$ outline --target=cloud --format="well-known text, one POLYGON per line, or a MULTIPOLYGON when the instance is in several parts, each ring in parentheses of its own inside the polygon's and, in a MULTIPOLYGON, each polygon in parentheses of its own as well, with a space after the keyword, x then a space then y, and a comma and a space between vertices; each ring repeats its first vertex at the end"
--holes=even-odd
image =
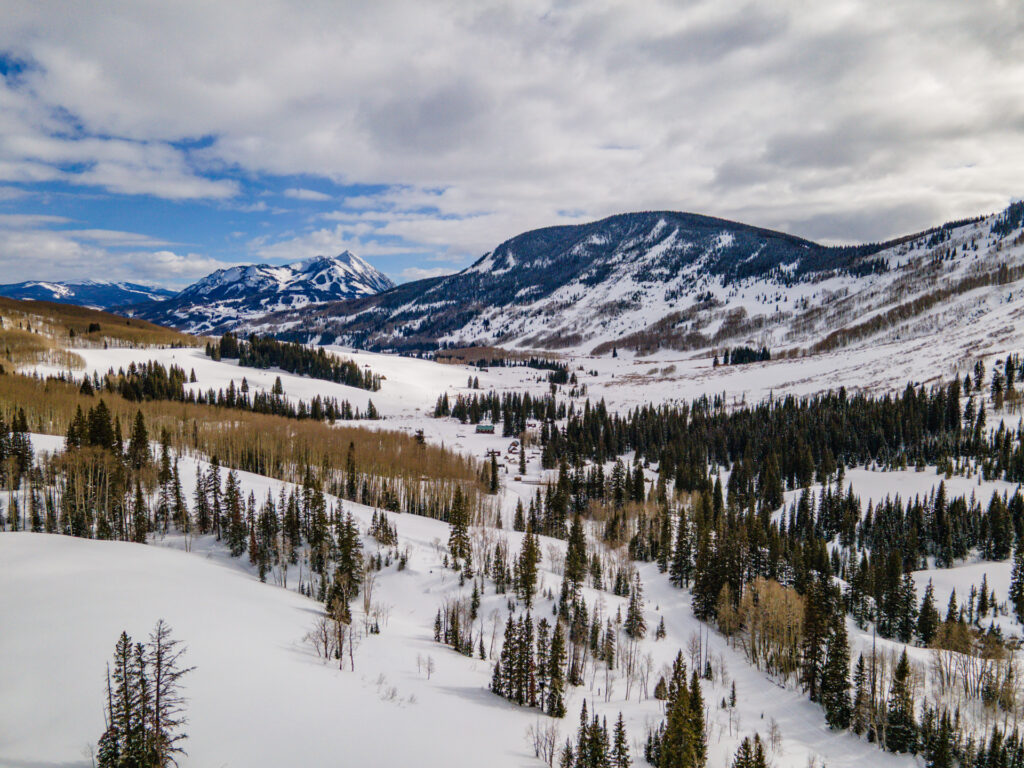
POLYGON ((166 249, 150 250, 158 241, 134 233, 90 230, 61 230, 37 228, 58 217, 23 217, 19 223, 0 216, 0 274, 4 275, 4 282, 18 282, 26 280, 77 280, 92 279, 131 280, 166 286, 183 286, 217 269, 229 266, 223 262, 197 253, 178 253, 166 249))
MULTIPOLYGON (((0 31, 0 48, 30 64, 14 79, 0 80, 0 179, 28 184, 55 181, 171 200, 233 200, 252 179, 309 177, 340 185, 370 185, 385 192, 354 193, 335 214, 337 227, 270 237, 260 252, 273 256, 352 245, 383 258, 469 258, 526 229, 640 209, 688 209, 823 238, 874 240, 999 207, 1021 192, 1024 141, 1024 5, 1004 0, 920 0, 752 3, 745 0, 577 4, 545 0, 473 3, 407 0, 299 5, 281 0, 260 3, 183 1, 170 8, 138 3, 120 7, 116 23, 86 3, 56 16, 40 3, 11 3, 0 31)), ((291 199, 325 202, 325 193, 291 186, 282 193, 291 199)))
POLYGON ((332 200, 331 196, 317 191, 300 188, 289 188, 284 191, 284 196, 289 198, 306 201, 323 201, 332 200))
POLYGON ((399 273, 399 282, 405 282, 435 277, 452 274, 452 270, 443 268, 426 268, 410 267, 403 270, 399 273))
POLYGON ((0 186, 0 202, 16 200, 29 196, 29 192, 23 189, 16 187, 0 186))
POLYGON ((17 229, 67 223, 72 220, 62 216, 41 214, 0 214, 0 228, 11 229, 17 229))

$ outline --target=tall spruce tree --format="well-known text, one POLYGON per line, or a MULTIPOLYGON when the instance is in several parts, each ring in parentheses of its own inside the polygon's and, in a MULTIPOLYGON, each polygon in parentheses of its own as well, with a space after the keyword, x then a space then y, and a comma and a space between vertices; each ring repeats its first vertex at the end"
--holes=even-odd
POLYGON ((141 410, 137 410, 127 452, 128 461, 132 468, 138 470, 152 462, 148 433, 143 415, 141 410))
POLYGON ((890 689, 886 715, 885 747, 890 751, 900 753, 917 752, 917 725, 914 712, 914 704, 911 693, 910 681, 911 671, 907 654, 905 649, 894 671, 890 689))
POLYGON ((918 614, 916 635, 923 646, 929 646, 934 638, 940 622, 939 614, 934 601, 934 592, 932 581, 929 579, 918 614))
POLYGON ((820 696, 822 705, 825 710, 827 723, 834 729, 845 729, 850 725, 851 715, 849 668, 850 669, 849 650, 844 616, 836 615, 833 619, 831 631, 827 644, 825 664, 822 672, 820 696))

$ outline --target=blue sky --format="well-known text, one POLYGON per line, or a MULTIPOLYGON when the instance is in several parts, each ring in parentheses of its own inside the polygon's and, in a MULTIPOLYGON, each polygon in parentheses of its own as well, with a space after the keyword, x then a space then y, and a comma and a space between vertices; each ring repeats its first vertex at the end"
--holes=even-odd
POLYGON ((520 231, 636 210, 685 210, 734 219, 826 242, 872 241, 1001 208, 1021 194, 1024 159, 1024 5, 1003 0, 849 0, 843 3, 721 0, 569 1, 357 0, 153 3, 125 0, 63 6, 8 0, 0 30, 0 280, 109 278, 180 287, 226 264, 291 261, 350 249, 398 281, 457 270, 520 231))

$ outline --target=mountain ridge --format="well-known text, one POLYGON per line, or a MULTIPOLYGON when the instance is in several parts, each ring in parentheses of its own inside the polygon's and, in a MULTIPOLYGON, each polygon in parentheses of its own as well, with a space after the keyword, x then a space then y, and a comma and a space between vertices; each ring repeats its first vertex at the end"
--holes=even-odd
POLYGON ((280 266, 266 264, 238 265, 218 270, 187 287, 167 301, 134 307, 124 307, 125 311, 156 323, 165 324, 194 333, 219 333, 256 320, 271 312, 299 309, 339 299, 349 299, 374 294, 394 286, 392 281, 361 258, 347 250, 336 256, 318 256, 280 266))
POLYGON ((16 299, 26 300, 49 301, 101 309, 107 309, 153 302, 157 303, 174 296, 175 292, 168 289, 123 281, 85 280, 77 282, 61 281, 31 280, 18 283, 0 285, 0 296, 16 299))
POLYGON ((1005 240, 1024 223, 1024 204, 1017 203, 997 214, 954 221, 883 242, 831 247, 789 234, 697 214, 660 211, 619 214, 589 223, 540 228, 509 238, 458 273, 407 283, 373 296, 332 303, 301 313, 278 311, 245 328, 294 340, 417 354, 461 346, 495 346, 602 354, 620 346, 647 353, 657 349, 694 350, 744 344, 811 349, 829 335, 887 307, 891 324, 933 303, 899 305, 909 296, 939 290, 962 292, 977 281, 993 286, 1000 265, 1013 266, 1024 254, 1006 248, 1021 244, 1005 240))

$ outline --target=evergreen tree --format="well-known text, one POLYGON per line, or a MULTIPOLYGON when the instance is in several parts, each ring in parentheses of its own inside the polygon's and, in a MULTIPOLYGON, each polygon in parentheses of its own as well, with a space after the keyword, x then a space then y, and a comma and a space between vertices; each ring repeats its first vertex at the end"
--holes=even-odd
POLYGON ((1011 579, 1008 596, 1018 621, 1024 623, 1024 538, 1018 538, 1014 553, 1011 579))
POLYGON ((574 519, 570 531, 567 546, 563 584, 563 595, 571 599, 575 596, 582 585, 587 571, 588 561, 586 551, 586 542, 581 519, 578 514, 574 519))
POLYGON ((243 504, 237 472, 232 470, 228 475, 225 485, 224 494, 224 509, 227 519, 225 537, 229 552, 232 557, 237 557, 245 553, 247 541, 247 529, 242 509, 243 504))
POLYGON ((182 743, 187 737, 183 729, 186 723, 185 712, 185 700, 181 691, 181 679, 195 667, 184 667, 181 661, 186 649, 180 642, 172 637, 171 629, 163 620, 159 620, 149 638, 146 651, 147 666, 152 683, 152 701, 151 738, 156 767, 164 768, 176 764, 176 756, 185 754, 182 743))
POLYGON ((908 752, 916 752, 917 744, 917 725, 914 714, 914 703, 911 697, 910 680, 910 668, 906 650, 904 650, 894 672, 889 694, 886 717, 886 741, 885 746, 889 751, 901 753, 908 752))
POLYGON ((612 752, 611 755, 611 765, 614 768, 629 768, 631 761, 628 744, 628 740, 622 713, 620 711, 615 726, 612 752))
POLYGON ((470 545, 468 529, 469 525, 469 516, 461 486, 457 484, 453 498, 449 518, 449 523, 451 527, 448 545, 449 551, 453 559, 453 564, 457 569, 459 561, 468 557, 470 552, 470 545))
POLYGON ((564 675, 566 656, 565 636, 561 620, 556 622, 552 636, 547 675, 548 684, 546 712, 552 717, 561 718, 565 716, 566 712, 564 700, 564 675))
POLYGON ((826 659, 822 673, 820 699, 826 714, 826 720, 833 729, 845 729, 850 725, 851 715, 849 668, 849 650, 844 617, 838 615, 833 618, 833 624, 826 651, 826 659))
POLYGON ((646 635, 647 627, 643 607, 643 592, 639 574, 636 574, 631 592, 624 626, 626 633, 631 639, 638 640, 643 639, 646 635))
POLYGON ((926 646, 930 645, 938 629, 940 618, 934 602, 934 590, 931 580, 929 580, 918 614, 917 629, 917 635, 922 645, 926 646))
POLYGON ((522 546, 516 566, 517 572, 517 593, 519 598, 524 601, 527 608, 531 608, 533 604, 533 598, 536 590, 538 565, 540 558, 540 551, 538 539, 532 530, 532 526, 528 525, 523 539, 522 546))
POLYGON ((137 470, 149 464, 152 459, 149 443, 148 432, 142 412, 138 409, 135 420, 127 451, 128 463, 137 470))
POLYGON ((854 696, 851 717, 851 730, 859 736, 867 730, 870 716, 869 707, 869 696, 865 666, 863 655, 861 653, 855 666, 853 678, 854 688, 854 696))

